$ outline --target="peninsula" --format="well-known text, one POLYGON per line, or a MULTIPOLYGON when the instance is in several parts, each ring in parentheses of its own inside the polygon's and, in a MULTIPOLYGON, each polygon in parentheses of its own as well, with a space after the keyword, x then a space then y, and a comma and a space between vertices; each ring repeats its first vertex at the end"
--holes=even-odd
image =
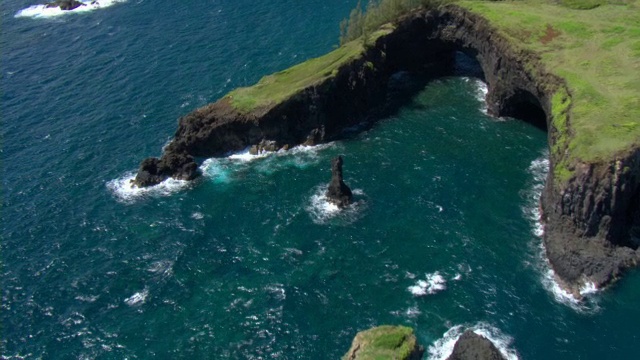
POLYGON ((358 38, 345 40, 340 47, 327 54, 266 77, 253 86, 234 90, 214 103, 195 110, 180 119, 174 138, 160 158, 145 158, 133 183, 137 186, 152 186, 170 177, 191 180, 198 175, 196 159, 217 156, 267 142, 274 150, 300 144, 314 144, 340 138, 343 128, 374 121, 393 108, 387 101, 389 79, 399 71, 415 72, 434 77, 451 75, 456 52, 463 52, 479 61, 488 86, 487 105, 491 115, 512 117, 529 121, 547 130, 551 167, 541 201, 545 230, 544 243, 550 263, 563 287, 579 297, 581 288, 587 284, 600 288, 619 278, 624 270, 636 265, 640 259, 640 72, 640 0, 612 2, 595 0, 464 1, 445 2, 406 0, 394 2, 407 4, 391 19, 364 19, 358 38))

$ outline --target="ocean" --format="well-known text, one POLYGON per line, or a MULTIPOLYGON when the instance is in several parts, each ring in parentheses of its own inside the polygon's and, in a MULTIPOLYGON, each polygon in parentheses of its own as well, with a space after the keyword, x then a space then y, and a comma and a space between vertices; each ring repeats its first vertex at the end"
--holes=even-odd
POLYGON ((640 277, 635 271, 606 291, 584 289, 587 299, 578 303, 558 288, 543 254, 538 204, 549 164, 545 132, 520 120, 487 116, 484 101, 487 86, 475 77, 457 76, 433 80, 396 113, 370 127, 330 143, 253 157, 246 152, 203 161, 203 176, 193 182, 169 181, 150 189, 132 189, 129 184, 142 158, 158 155, 171 138, 180 116, 215 100, 236 87, 254 84, 263 76, 328 52, 338 44, 339 24, 358 1, 226 1, 106 0, 71 13, 44 9, 31 0, 5 0, 1 6, 2 236, 0 254, 2 263, 1 354, 6 359, 136 359, 161 358, 264 359, 336 359, 346 353, 356 332, 376 325, 401 324, 413 327, 428 359, 445 359, 462 330, 470 328, 491 338, 509 359, 632 359, 637 357, 640 277), (330 179, 330 160, 342 154, 346 182, 355 192, 355 203, 343 212, 327 203, 323 193, 330 179))

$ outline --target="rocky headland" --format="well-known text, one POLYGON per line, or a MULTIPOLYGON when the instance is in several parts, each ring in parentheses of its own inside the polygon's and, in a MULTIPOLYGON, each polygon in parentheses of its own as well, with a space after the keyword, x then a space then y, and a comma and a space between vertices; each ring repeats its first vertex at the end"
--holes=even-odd
POLYGON ((375 120, 395 105, 388 101, 391 76, 400 71, 410 71, 433 77, 452 74, 455 52, 460 51, 478 60, 489 89, 486 99, 489 112, 496 116, 510 116, 529 121, 547 130, 551 167, 541 201, 545 226, 544 244, 550 263, 562 285, 577 296, 587 282, 601 288, 617 279, 625 269, 636 265, 640 257, 638 242, 640 235, 640 147, 623 148, 585 161, 575 154, 572 140, 583 131, 574 125, 574 95, 565 79, 549 71, 539 54, 519 47, 484 16, 459 5, 447 5, 431 9, 418 9, 410 12, 371 35, 365 41, 355 40, 326 55, 264 78, 255 86, 236 90, 214 103, 195 110, 180 119, 174 138, 159 159, 151 158, 144 160, 133 183, 138 186, 152 186, 168 178, 190 180, 198 176, 196 159, 219 156, 254 146, 256 151, 280 149, 301 144, 311 145, 339 138, 343 129, 375 120))

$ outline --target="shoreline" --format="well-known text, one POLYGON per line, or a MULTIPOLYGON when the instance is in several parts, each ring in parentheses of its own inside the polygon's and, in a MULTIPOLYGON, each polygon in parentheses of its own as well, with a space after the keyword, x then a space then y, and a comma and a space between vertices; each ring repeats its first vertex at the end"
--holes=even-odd
POLYGON ((571 163, 569 140, 575 135, 572 126, 573 96, 564 79, 547 71, 537 55, 515 47, 486 18, 458 5, 447 5, 434 10, 417 9, 403 16, 393 25, 387 25, 373 35, 369 45, 355 40, 328 54, 266 77, 253 87, 238 89, 214 103, 200 108, 181 118, 174 139, 165 149, 161 158, 150 158, 143 161, 134 182, 139 187, 154 185, 168 179, 191 180, 199 176, 195 157, 216 157, 226 153, 264 144, 278 150, 298 145, 314 145, 340 138, 342 130, 364 123, 372 123, 402 104, 388 104, 389 82, 393 74, 404 70, 421 72, 431 79, 451 74, 455 51, 461 51, 476 58, 482 68, 488 87, 486 99, 488 112, 493 115, 518 117, 523 111, 535 109, 546 118, 537 126, 546 126, 550 153, 550 168, 541 199, 542 219, 545 226, 544 245, 552 268, 569 293, 575 294, 589 282, 600 289, 615 281, 626 269, 637 265, 640 255, 629 236, 640 215, 640 179, 640 147, 621 154, 612 154, 612 158, 590 163, 571 163), (278 95, 272 101, 264 95, 287 86, 287 81, 293 81, 295 91, 278 95))

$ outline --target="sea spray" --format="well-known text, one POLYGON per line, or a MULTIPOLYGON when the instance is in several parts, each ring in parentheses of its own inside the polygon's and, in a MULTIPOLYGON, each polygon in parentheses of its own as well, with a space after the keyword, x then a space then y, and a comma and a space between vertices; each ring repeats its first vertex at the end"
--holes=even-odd
POLYGON ((118 3, 123 3, 128 0, 100 0, 98 1, 80 1, 83 5, 71 10, 63 10, 58 7, 48 7, 42 4, 38 5, 34 5, 19 11, 15 15, 16 18, 24 17, 35 18, 49 18, 73 14, 84 13, 112 6, 118 3))
POLYGON ((485 322, 481 322, 469 327, 462 325, 454 326, 444 333, 442 338, 436 340, 433 344, 428 347, 428 355, 427 359, 432 360, 446 360, 452 353, 456 342, 465 331, 469 330, 488 339, 493 343, 506 360, 519 360, 517 351, 512 348, 513 339, 509 336, 504 334, 497 328, 485 322))
POLYGON ((524 216, 530 221, 532 229, 532 233, 537 239, 538 245, 535 251, 537 258, 535 262, 541 275, 541 282, 543 286, 553 297, 555 301, 568 306, 577 311, 582 312, 591 312, 598 309, 597 304, 592 301, 586 301, 584 297, 596 293, 597 289, 591 282, 586 281, 584 286, 580 290, 580 295, 584 298, 577 298, 570 292, 564 289, 558 281, 557 276, 553 270, 546 256, 546 251, 542 239, 544 235, 544 225, 541 218, 540 198, 544 189, 545 183, 550 167, 548 151, 545 150, 540 157, 532 161, 527 171, 531 176, 531 182, 527 190, 522 193, 526 204, 522 208, 524 216))

